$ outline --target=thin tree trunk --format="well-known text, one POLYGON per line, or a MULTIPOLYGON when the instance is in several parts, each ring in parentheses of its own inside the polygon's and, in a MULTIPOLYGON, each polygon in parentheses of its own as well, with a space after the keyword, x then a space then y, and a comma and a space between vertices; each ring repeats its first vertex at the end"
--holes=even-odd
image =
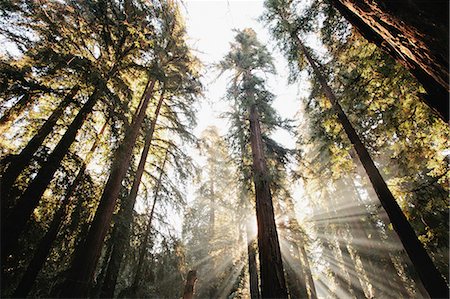
POLYGON ((293 253, 291 255, 291 249, 288 249, 288 255, 290 255, 291 261, 286 263, 285 264, 286 279, 288 287, 289 293, 289 298, 293 299, 302 298, 309 298, 306 280, 304 279, 305 275, 305 271, 303 262, 300 257, 300 254, 298 246, 296 243, 295 238, 290 238, 292 239, 285 238, 285 240, 292 248, 293 253))
POLYGON ((247 220, 246 225, 246 231, 247 247, 248 261, 249 273, 250 295, 251 299, 260 299, 259 285, 259 281, 257 268, 256 255, 256 240, 253 239, 251 231, 251 227, 247 220))
MULTIPOLYGON (((214 235, 215 221, 215 200, 214 183, 214 179, 210 179, 210 199, 209 222, 209 253, 211 257, 214 249, 214 239, 215 233, 214 235)), ((209 298, 213 298, 217 297, 216 292, 217 291, 215 283, 216 279, 216 271, 212 271, 210 274, 210 280, 213 283, 209 283, 209 298)), ((216 269, 215 260, 211 259, 210 261, 212 269, 216 269)), ((210 178, 215 178, 214 173, 210 173, 210 178)))
POLYGON ((421 243, 418 239, 413 229, 400 208, 365 147, 338 102, 336 97, 327 83, 315 61, 312 58, 305 47, 296 34, 292 34, 293 38, 306 57, 322 87, 323 91, 332 104, 343 127, 349 139, 353 145, 378 197, 413 264, 417 272, 429 294, 433 298, 444 298, 448 297, 448 287, 442 276, 436 268, 428 254, 421 243))
POLYGON ((374 43, 392 57, 404 65, 418 80, 424 87, 428 93, 427 100, 429 106, 438 111, 442 118, 448 122, 449 118, 449 105, 448 100, 449 96, 448 47, 448 1, 427 1, 425 6, 418 1, 400 0, 402 1, 332 0, 332 5, 369 41, 374 43), (429 8, 433 9, 433 12, 428 12, 429 8))
POLYGON ((144 146, 135 176, 131 190, 121 209, 118 225, 118 233, 120 236, 115 244, 104 282, 100 296, 102 298, 112 298, 114 295, 117 279, 130 233, 130 228, 133 217, 133 211, 138 191, 148 155, 156 125, 156 124, 164 98, 164 88, 161 94, 149 129, 146 134, 144 146))
MULTIPOLYGON (((1 183, 1 187, 2 197, 8 197, 9 192, 17 178, 20 174, 30 162, 33 156, 43 143, 45 139, 52 131, 56 123, 63 113, 65 109, 73 100, 77 93, 80 89, 79 85, 75 85, 49 117, 38 131, 18 155, 13 156, 11 161, 2 176, 1 183)), ((2 202, 2 211, 6 211, 7 207, 3 206, 3 200, 2 202)))
POLYGON ((194 294, 194 288, 196 279, 197 281, 196 270, 190 270, 188 273, 186 283, 184 290, 183 297, 181 298, 186 299, 192 299, 194 294))
POLYGON ((301 259, 303 260, 305 273, 306 274, 306 278, 308 282, 310 299, 317 299, 317 293, 314 281, 312 277, 311 269, 310 266, 307 253, 306 252, 305 248, 302 244, 304 243, 302 241, 300 245, 298 245, 300 256, 301 254, 301 259))
POLYGON ((158 179, 156 183, 156 187, 154 195, 154 198, 151 210, 144 235, 144 239, 141 244, 139 252, 139 258, 137 266, 135 272, 135 276, 132 284, 132 288, 135 292, 138 289, 142 274, 142 269, 144 262, 145 257, 147 250, 147 246, 150 236, 152 225, 152 221, 154 214, 155 207, 157 202, 162 183, 162 177, 164 173, 164 169, 168 158, 169 149, 167 149, 165 155, 163 162, 160 169, 160 173, 158 179))
MULTIPOLYGON (((356 262, 352 258, 348 249, 347 244, 345 244, 340 240, 338 240, 339 249, 342 255, 344 267, 345 267, 349 275, 349 280, 351 288, 356 298, 366 298, 363 287, 359 279, 359 274, 356 267, 356 262)), ((339 233, 340 228, 337 228, 338 235, 342 239, 344 239, 344 235, 341 233, 339 233)))
POLYGON ((85 241, 77 250, 63 290, 60 296, 70 298, 86 297, 90 288, 106 234, 109 228, 117 199, 120 191, 121 183, 130 165, 132 151, 145 116, 147 107, 153 94, 155 80, 149 80, 143 95, 139 109, 136 113, 131 126, 127 131, 123 140, 116 152, 110 175, 106 184, 95 215, 85 241))
POLYGON ((62 160, 68 152, 71 145, 75 140, 77 134, 87 117, 91 113, 94 106, 103 93, 103 91, 106 86, 102 85, 95 90, 91 95, 88 100, 78 113, 53 151, 49 156, 46 162, 41 168, 36 176, 22 195, 18 201, 17 205, 12 210, 7 217, 2 219, 2 254, 1 252, 3 265, 9 255, 17 248, 19 236, 24 229, 34 210, 38 204, 45 190, 52 179, 54 174, 59 167, 62 160))
POLYGON ((8 109, 0 119, 0 134, 4 132, 7 128, 10 123, 14 121, 17 117, 21 115, 26 108, 35 100, 35 96, 34 98, 29 91, 25 91, 25 94, 9 109, 8 109))
POLYGON ((275 219, 271 192, 269 184, 267 168, 265 159, 258 113, 256 106, 252 105, 250 109, 250 137, 253 159, 254 183, 256 194, 256 212, 258 227, 258 242, 260 266, 261 284, 261 294, 263 298, 287 298, 287 293, 279 242, 275 219))
POLYGON ((26 271, 16 289, 13 295, 14 298, 25 298, 31 290, 35 280, 46 260, 60 229, 62 223, 67 212, 68 206, 75 190, 84 177, 86 168, 92 158, 95 151, 99 143, 100 137, 106 128, 107 122, 105 123, 100 131, 96 140, 92 146, 75 178, 67 190, 59 208, 55 214, 48 230, 40 242, 33 257, 33 258, 28 266, 26 271))

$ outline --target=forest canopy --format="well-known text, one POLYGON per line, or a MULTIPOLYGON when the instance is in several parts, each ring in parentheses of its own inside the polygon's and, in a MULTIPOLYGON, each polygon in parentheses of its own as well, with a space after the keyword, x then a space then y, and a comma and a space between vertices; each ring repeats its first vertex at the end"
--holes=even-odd
POLYGON ((1 240, 1 298, 252 298, 449 298, 449 149, 448 5, 447 1, 423 1, 267 0, 253 3, 255 11, 241 11, 244 27, 234 28, 233 8, 244 4, 225 1, 195 3, 204 7, 204 17, 195 14, 193 1, 161 0, 8 0, 0 2, 0 163, 1 240), (193 36, 195 23, 206 36, 198 44, 193 36), (214 8, 225 18, 207 23, 214 8), (214 45, 217 36, 221 41, 212 52, 200 45, 214 45), (282 88, 297 90, 292 95, 282 88), (224 27, 228 35, 218 35, 224 27))

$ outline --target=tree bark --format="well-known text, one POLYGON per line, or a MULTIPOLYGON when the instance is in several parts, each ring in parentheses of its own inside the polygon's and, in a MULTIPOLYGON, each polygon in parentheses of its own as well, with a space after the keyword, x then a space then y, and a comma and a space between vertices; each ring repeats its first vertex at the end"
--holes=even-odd
MULTIPOLYGON (((2 176, 1 185, 2 198, 9 198, 9 193, 15 181, 20 174, 30 162, 33 156, 43 143, 45 139, 52 131, 56 123, 63 113, 65 109, 73 100, 80 89, 80 85, 75 85, 49 117, 38 131, 18 155, 13 156, 11 161, 2 176)), ((8 207, 3 205, 4 201, 2 201, 2 211, 6 211, 8 207)))
POLYGON ((61 297, 72 298, 86 297, 90 288, 106 234, 109 228, 117 199, 120 191, 121 183, 130 165, 132 151, 145 116, 147 107, 153 94, 155 80, 149 80, 140 103, 139 109, 136 113, 131 126, 126 133, 124 139, 115 154, 111 172, 102 195, 95 215, 85 241, 78 247, 68 276, 66 280, 64 289, 60 295, 61 297))
POLYGON ((113 250, 110 263, 108 264, 108 268, 100 296, 102 298, 112 298, 114 295, 116 283, 126 246, 130 233, 130 228, 133 217, 133 211, 139 187, 144 170, 156 125, 156 124, 164 98, 164 88, 161 94, 149 129, 146 134, 144 146, 135 176, 131 190, 125 201, 121 210, 117 229, 120 236, 117 240, 113 250))
POLYGON ((197 270, 190 270, 188 273, 184 290, 183 297, 181 298, 186 299, 191 299, 193 298, 195 282, 197 280, 196 271, 197 270))
POLYGON ((376 193, 403 245, 425 287, 432 298, 448 298, 449 289, 444 279, 434 265, 431 259, 421 243, 418 239, 413 229, 395 199, 374 163, 367 150, 339 104, 336 97, 327 83, 318 66, 296 34, 291 34, 293 38, 313 69, 315 75, 322 87, 323 92, 332 105, 337 114, 338 118, 354 148, 369 178, 376 193))
POLYGON ((80 110, 53 151, 49 156, 46 162, 41 168, 36 176, 19 199, 17 204, 12 210, 7 217, 2 219, 2 263, 6 262, 6 258, 14 251, 18 244, 19 237, 25 226, 39 202, 48 185, 52 179, 54 174, 59 167, 62 160, 68 152, 71 145, 75 140, 77 133, 97 102, 106 86, 102 85, 95 90, 91 95, 88 100, 80 110))
POLYGON ((426 4, 419 1, 402 0, 398 1, 386 1, 378 0, 374 1, 336 0, 331 0, 332 5, 369 41, 374 43, 396 60, 403 64, 423 86, 427 92, 426 100, 428 105, 437 111, 445 121, 449 122, 449 106, 448 37, 448 1, 427 1, 426 4))
POLYGON ((253 240, 251 232, 251 227, 247 220, 246 225, 246 229, 247 249, 248 261, 249 273, 250 295, 250 299, 260 299, 259 285, 259 281, 257 268, 256 255, 256 240, 253 240))
POLYGON ((262 298, 287 298, 287 293, 282 261, 277 230, 275 220, 272 198, 265 159, 258 113, 256 106, 253 104, 250 108, 250 137, 253 160, 253 177, 256 194, 256 212, 258 227, 258 244, 260 265, 261 285, 261 292, 262 298))

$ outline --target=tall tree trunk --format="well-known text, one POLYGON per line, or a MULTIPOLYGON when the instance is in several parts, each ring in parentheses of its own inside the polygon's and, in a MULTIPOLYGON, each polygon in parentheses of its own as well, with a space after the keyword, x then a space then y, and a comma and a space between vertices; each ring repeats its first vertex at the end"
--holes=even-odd
POLYGON ((161 166, 159 175, 154 194, 154 198, 151 210, 144 235, 144 239, 141 244, 139 251, 139 257, 137 266, 135 272, 135 276, 132 285, 132 289, 136 291, 138 288, 141 280, 142 274, 142 269, 144 262, 145 256, 147 251, 147 247, 150 236, 152 225, 152 221, 154 214, 154 212, 158 198, 162 183, 162 179, 164 172, 165 165, 168 159, 169 149, 167 149, 165 155, 163 162, 161 166))
POLYGON ((428 94, 426 98, 429 106, 437 111, 445 121, 449 122, 449 105, 448 101, 449 95, 448 46, 448 15, 449 5, 448 1, 427 1, 426 4, 419 1, 402 0, 398 1, 338 0, 330 0, 333 6, 369 41, 374 43, 392 57, 408 68, 411 72, 425 88, 428 94))
POLYGON ((74 298, 85 297, 88 293, 102 248, 105 237, 109 228, 117 199, 120 191, 121 183, 130 165, 132 151, 145 116, 147 107, 153 94, 155 80, 149 80, 144 92, 139 109, 136 113, 131 126, 126 133, 124 139, 115 154, 111 172, 105 187, 85 241, 77 248, 73 262, 63 290, 60 297, 74 298))
POLYGON ((254 183, 256 195, 256 212, 258 227, 258 242, 261 282, 261 294, 263 298, 287 298, 287 293, 279 242, 275 219, 271 192, 269 184, 267 167, 265 159, 258 112, 256 106, 252 105, 250 109, 250 137, 253 160, 254 183))
POLYGON ((185 286, 183 295, 182 299, 192 299, 194 294, 194 288, 196 279, 197 281, 196 270, 190 270, 188 273, 185 286))
POLYGON ((316 77, 320 83, 327 99, 331 102, 340 122, 353 146, 369 178, 376 193, 403 245, 425 287, 432 298, 444 298, 448 297, 449 289, 444 279, 434 265, 431 259, 421 243, 418 239, 413 229, 403 213, 378 170, 364 145, 339 104, 336 97, 327 83, 318 66, 296 34, 292 34, 292 37, 306 57, 312 68, 316 77))
POLYGON ((114 247, 102 289, 100 296, 102 298, 111 298, 114 296, 115 288, 124 253, 127 246, 126 245, 129 239, 131 225, 133 218, 133 211, 139 187, 144 170, 156 125, 156 124, 164 98, 164 88, 161 94, 149 129, 146 134, 144 146, 135 176, 131 190, 121 209, 119 219, 117 225, 116 223, 119 237, 114 247))
POLYGON ((4 132, 7 128, 10 123, 14 121, 17 117, 21 115, 26 108, 35 100, 35 96, 34 98, 29 91, 25 91, 25 94, 9 109, 8 109, 0 119, 0 134, 4 132))
POLYGON ((59 167, 62 160, 68 152, 71 145, 74 141, 79 130, 102 94, 106 86, 102 84, 91 95, 88 100, 80 110, 53 151, 49 156, 46 162, 41 168, 36 176, 19 199, 17 204, 12 210, 7 217, 2 219, 2 240, 1 244, 2 250, 2 263, 4 264, 7 258, 17 247, 19 237, 25 226, 39 202, 48 185, 52 179, 54 174, 59 167))
POLYGON ((251 226, 247 220, 246 222, 246 229, 247 249, 248 261, 249 273, 250 295, 250 299, 260 299, 259 285, 259 281, 257 268, 256 253, 256 240, 254 240, 251 231, 252 231, 251 226))
POLYGON ((68 206, 75 190, 82 180, 84 176, 86 168, 92 158, 95 151, 99 143, 100 137, 106 128, 107 122, 105 123, 100 131, 96 140, 92 146, 75 178, 67 190, 59 208, 55 214, 48 230, 40 242, 32 259, 25 273, 15 291, 13 295, 14 298, 25 298, 31 289, 38 274, 46 260, 59 231, 67 211, 68 206))
MULTIPOLYGON (((18 155, 13 156, 11 161, 2 176, 1 181, 1 187, 2 197, 7 198, 12 186, 20 174, 30 162, 33 156, 43 143, 45 139, 52 131, 56 123, 63 113, 66 108, 73 100, 80 89, 80 85, 75 85, 49 117, 38 131, 18 155)), ((3 212, 7 210, 7 206, 4 206, 4 201, 2 201, 2 210, 3 212)))

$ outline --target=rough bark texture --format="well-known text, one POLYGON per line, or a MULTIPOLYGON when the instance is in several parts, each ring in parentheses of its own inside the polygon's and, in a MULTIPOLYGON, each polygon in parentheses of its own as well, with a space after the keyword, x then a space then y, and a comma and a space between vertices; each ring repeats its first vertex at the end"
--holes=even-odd
POLYGON ((248 257, 249 277, 250 291, 250 295, 251 299, 260 299, 259 285, 259 281, 257 268, 256 255, 256 240, 253 240, 251 232, 251 228, 248 222, 246 224, 247 253, 248 257))
POLYGON ((449 5, 448 1, 413 1, 409 0, 389 1, 377 0, 373 1, 339 0, 330 0, 333 6, 369 41, 374 43, 392 57, 404 65, 414 75, 427 91, 426 101, 429 106, 437 111, 445 121, 449 121, 449 104, 448 37, 448 17, 449 5))
POLYGON ((192 299, 194 294, 194 288, 196 279, 197 281, 196 270, 190 270, 188 273, 183 295, 183 299, 192 299))
POLYGON ((142 151, 140 159, 131 190, 121 209, 119 220, 117 224, 118 235, 120 236, 114 246, 110 262, 107 271, 101 293, 101 298, 111 298, 114 296, 115 288, 117 281, 118 273, 120 269, 127 242, 129 238, 131 225, 133 216, 133 211, 138 191, 144 171, 148 155, 157 121, 164 98, 164 90, 160 96, 150 127, 146 134, 145 139, 144 147, 142 151))
POLYGON ((389 218, 416 270, 429 294, 433 298, 448 298, 449 289, 444 279, 434 265, 431 259, 421 243, 418 239, 413 229, 400 208, 365 147, 338 102, 337 99, 323 76, 318 66, 309 54, 308 51, 301 42, 297 35, 293 34, 292 36, 299 47, 306 57, 312 68, 316 77, 320 83, 323 91, 332 104, 337 114, 338 118, 354 148, 368 176, 377 195, 389 218))
MULTIPOLYGON (((67 190, 59 208, 55 214, 48 230, 40 242, 32 259, 25 273, 15 291, 13 295, 14 298, 25 298, 31 290, 35 280, 46 260, 60 229, 62 223, 67 212, 67 209, 74 192, 77 187, 81 182, 85 174, 85 170, 91 159, 99 143, 100 138, 97 138, 90 150, 77 174, 77 175, 67 190)), ((106 122, 97 136, 101 136, 106 128, 106 122)))
POLYGON ((79 130, 102 94, 105 86, 99 86, 92 94, 78 113, 53 151, 49 156, 46 162, 41 168, 36 176, 19 199, 17 204, 12 210, 7 217, 2 219, 2 264, 6 259, 15 249, 18 243, 19 236, 24 229, 34 210, 38 204, 45 190, 52 179, 54 174, 59 167, 62 160, 68 152, 70 147, 74 141, 79 130))
POLYGON ((264 153, 258 111, 254 104, 250 109, 250 137, 253 160, 254 183, 256 195, 256 212, 258 227, 258 242, 261 282, 261 292, 262 298, 287 298, 287 293, 282 261, 277 230, 276 226, 271 192, 269 184, 268 175, 264 153))
MULTIPOLYGON (((72 102, 80 87, 76 84, 52 113, 35 135, 32 138, 18 155, 13 156, 11 161, 2 176, 1 185, 2 198, 8 198, 10 190, 19 175, 31 161, 33 156, 43 143, 45 139, 52 131, 57 121, 61 116, 68 105, 72 102)), ((2 211, 6 211, 7 207, 4 206, 2 201, 2 211)))
POLYGON ((146 110, 152 96, 155 82, 151 79, 147 85, 138 110, 135 115, 132 124, 126 133, 124 139, 116 152, 110 175, 106 184, 98 207, 85 241, 77 248, 73 262, 63 289, 60 295, 61 297, 74 298, 86 297, 90 288, 106 234, 109 228, 117 199, 120 191, 121 183, 129 167, 132 152, 143 121, 146 114, 146 110))

